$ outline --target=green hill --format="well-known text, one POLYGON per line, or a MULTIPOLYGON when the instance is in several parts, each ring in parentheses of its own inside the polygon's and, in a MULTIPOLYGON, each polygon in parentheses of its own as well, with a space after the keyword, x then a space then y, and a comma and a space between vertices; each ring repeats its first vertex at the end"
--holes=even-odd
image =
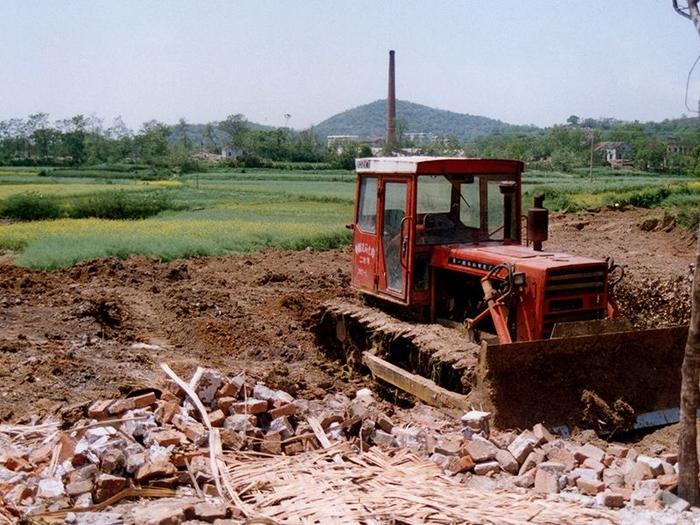
MULTIPOLYGON (((405 132, 425 132, 447 137, 454 137, 464 141, 469 141, 479 136, 500 132, 530 131, 537 128, 510 125, 501 121, 485 117, 442 110, 397 99, 397 124, 405 123, 405 132)), ((378 100, 371 103, 354 108, 335 115, 314 126, 313 131, 319 136, 349 134, 369 137, 384 136, 386 127, 386 100, 378 100)))

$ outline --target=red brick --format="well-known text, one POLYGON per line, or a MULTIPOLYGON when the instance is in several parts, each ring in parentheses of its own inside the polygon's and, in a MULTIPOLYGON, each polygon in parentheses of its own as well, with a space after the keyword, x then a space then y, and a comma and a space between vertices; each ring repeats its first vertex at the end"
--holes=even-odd
POLYGON ((211 523, 212 523, 217 519, 221 519, 227 517, 227 510, 224 504, 216 504, 208 502, 202 502, 204 503, 199 503, 194 506, 194 515, 197 519, 211 523))
POLYGON ((218 409, 208 414, 210 422, 213 427, 222 427, 225 420, 226 416, 222 410, 218 409))
POLYGON ((162 401, 158 407, 155 412, 155 417, 158 423, 162 425, 170 423, 175 415, 179 413, 180 409, 180 404, 176 401, 162 401))
POLYGON ((271 409, 269 413, 272 419, 277 419, 275 418, 286 416, 292 416, 296 414, 297 406, 293 403, 289 403, 291 404, 286 404, 279 407, 271 409))
POLYGON ((585 494, 591 495, 595 495, 605 489, 605 484, 601 481, 596 480, 588 479, 584 477, 580 477, 576 480, 576 484, 579 490, 585 494))
POLYGON ((230 382, 225 382, 221 388, 217 391, 216 396, 218 398, 224 398, 226 397, 237 398, 241 390, 241 385, 230 382))
POLYGON ((156 443, 162 447, 166 447, 170 445, 178 445, 185 439, 185 435, 181 432, 172 429, 170 430, 162 430, 149 432, 147 440, 148 444, 152 443, 156 443))
POLYGON ((111 404, 107 410, 110 415, 118 415, 133 409, 135 408, 134 398, 127 398, 118 400, 111 404))
POLYGON ((25 459, 21 457, 17 456, 9 456, 5 461, 4 466, 8 469, 12 471, 29 471, 33 470, 32 465, 25 459))
POLYGON ((92 403, 88 409, 88 416, 93 419, 105 419, 109 417, 109 413, 108 410, 114 401, 115 400, 99 400, 92 403))
POLYGON ((224 397, 220 397, 217 401, 217 407, 225 413, 230 413, 230 409, 231 405, 237 402, 237 398, 226 396, 224 397))
POLYGON ((677 487, 679 482, 679 478, 678 474, 663 474, 656 478, 658 482, 661 489, 666 490, 673 491, 677 487))
POLYGON ((454 474, 464 473, 474 468, 476 464, 472 458, 472 457, 467 454, 460 457, 453 457, 451 458, 447 468, 448 471, 454 474))
POLYGON ((92 491, 93 487, 92 481, 88 480, 81 481, 77 481, 66 485, 66 494, 72 497, 77 496, 84 493, 88 493, 92 491))
POLYGON ((168 462, 155 463, 147 462, 138 469, 135 478, 137 482, 145 482, 154 479, 168 477, 174 475, 176 471, 175 467, 172 463, 168 462))
POLYGON ((304 452, 304 447, 302 443, 297 441, 284 445, 284 453, 287 455, 295 455, 304 452))
POLYGON ((268 402, 263 400, 252 399, 248 399, 247 401, 235 403, 231 405, 229 410, 230 414, 258 414, 266 412, 268 408, 268 402))
POLYGON ((203 456, 209 458, 209 449, 198 449, 193 451, 182 452, 174 451, 171 459, 172 463, 177 467, 185 467, 187 463, 191 463, 194 458, 203 456))
POLYGON ((152 405, 156 403, 157 399, 155 392, 149 392, 139 396, 137 396, 130 399, 133 399, 135 408, 144 408, 152 405))
POLYGON ((95 484, 94 498, 96 503, 104 501, 115 495, 127 487, 128 483, 127 479, 122 477, 107 474, 103 474, 97 477, 95 484))
POLYGON ((123 452, 116 448, 108 450, 101 456, 101 470, 106 473, 113 474, 123 469, 125 462, 125 457, 123 452))
POLYGON ((261 445, 261 452, 265 452, 271 454, 282 454, 281 434, 279 432, 271 431, 266 434, 264 439, 261 445))
POLYGON ((75 450, 77 443, 77 441, 65 432, 61 432, 59 436, 60 452, 58 456, 58 463, 60 464, 68 460, 73 460, 75 454, 75 450))

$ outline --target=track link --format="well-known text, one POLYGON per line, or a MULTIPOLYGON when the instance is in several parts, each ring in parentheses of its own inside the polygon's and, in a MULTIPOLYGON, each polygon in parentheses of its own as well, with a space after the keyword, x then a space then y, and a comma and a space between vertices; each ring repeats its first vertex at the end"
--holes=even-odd
POLYGON ((371 351, 406 370, 430 379, 441 387, 466 395, 474 388, 479 355, 479 346, 469 341, 466 335, 459 330, 436 324, 416 324, 400 320, 378 309, 345 300, 333 300, 323 304, 316 325, 316 333, 322 346, 335 357, 345 361, 354 368, 362 369, 361 354, 365 351, 371 351))

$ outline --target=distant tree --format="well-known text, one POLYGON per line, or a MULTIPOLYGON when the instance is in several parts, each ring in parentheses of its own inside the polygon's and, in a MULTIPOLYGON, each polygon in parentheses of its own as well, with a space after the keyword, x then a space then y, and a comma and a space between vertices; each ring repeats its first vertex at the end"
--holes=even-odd
POLYGON ((214 127, 211 123, 206 123, 203 134, 203 140, 205 148, 209 151, 213 151, 217 148, 216 138, 215 134, 214 127))
POLYGON ((135 139, 140 157, 145 160, 150 161, 162 159, 168 155, 168 138, 170 134, 170 129, 167 125, 156 120, 152 120, 144 123, 139 133, 135 139))
POLYGON ((67 124, 67 131, 63 133, 62 137, 63 147, 66 153, 71 157, 74 164, 80 165, 85 162, 87 155, 85 138, 86 132, 85 132, 88 122, 84 115, 80 114, 71 118, 67 124))
POLYGON ((226 119, 219 123, 219 128, 229 136, 229 145, 239 148, 242 148, 249 128, 248 123, 244 115, 240 114, 234 114, 226 117, 226 119))
POLYGON ((579 117, 575 115, 570 115, 567 119, 567 123, 571 124, 573 126, 578 126, 580 122, 580 117, 579 117))
POLYGON ((184 151, 188 154, 192 149, 192 142, 188 135, 188 125, 185 118, 180 118, 176 127, 177 131, 180 136, 181 146, 184 151))

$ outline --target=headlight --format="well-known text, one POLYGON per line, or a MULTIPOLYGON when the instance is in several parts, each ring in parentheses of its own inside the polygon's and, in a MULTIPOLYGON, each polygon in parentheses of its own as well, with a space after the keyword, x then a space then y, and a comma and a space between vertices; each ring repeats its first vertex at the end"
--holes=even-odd
POLYGON ((513 274, 513 281, 514 285, 519 287, 523 287, 525 284, 526 279, 525 278, 525 274, 521 272, 513 274))

